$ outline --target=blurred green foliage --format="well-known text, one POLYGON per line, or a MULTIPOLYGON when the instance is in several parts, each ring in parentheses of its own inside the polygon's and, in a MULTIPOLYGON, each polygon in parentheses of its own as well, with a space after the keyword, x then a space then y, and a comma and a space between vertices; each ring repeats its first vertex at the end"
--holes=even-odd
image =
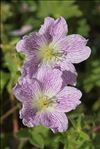
POLYGON ((45 17, 51 15, 55 17, 58 17, 63 16, 69 18, 74 17, 78 17, 82 15, 82 13, 79 9, 78 6, 73 2, 75 2, 74 0, 68 1, 55 1, 55 0, 51 2, 50 0, 46 1, 40 1, 39 5, 39 9, 38 16, 41 17, 45 17))
MULTIPOLYGON (((14 144, 13 137, 13 117, 8 116, 1 122, 2 130, 1 139, 2 143, 1 145, 2 149, 33 149, 32 147, 43 149, 100 149, 100 145, 99 141, 100 135, 100 111, 99 113, 100 105, 100 4, 99 0, 86 1, 70 0, 11 0, 7 1, 1 1, 1 24, 0 22, 1 30, 1 66, 1 89, 0 93, 2 98, 1 99, 2 105, 0 105, 1 113, 1 118, 12 108, 18 104, 17 100, 13 97, 15 101, 14 106, 12 103, 12 98, 13 94, 12 89, 16 82, 20 74, 19 70, 22 65, 23 61, 23 55, 18 54, 15 49, 16 44, 20 37, 29 32, 34 31, 38 31, 39 27, 43 23, 44 17, 49 16, 56 18, 62 16, 66 18, 69 28, 69 34, 77 33, 82 35, 89 39, 88 45, 91 47, 92 51, 91 57, 86 61, 76 66, 77 70, 79 74, 77 87, 79 87, 83 92, 82 105, 78 107, 75 111, 68 113, 69 125, 68 130, 64 133, 53 134, 51 131, 43 126, 38 126, 32 129, 26 128, 22 126, 17 113, 17 119, 19 130, 16 135, 17 139, 17 145, 14 144), (27 27, 29 24, 32 28, 32 30, 28 30, 27 27), (22 32, 22 27, 26 27, 25 33, 22 32), (6 122, 9 124, 6 127, 6 122)), ((15 111, 19 112, 19 109, 15 111)))

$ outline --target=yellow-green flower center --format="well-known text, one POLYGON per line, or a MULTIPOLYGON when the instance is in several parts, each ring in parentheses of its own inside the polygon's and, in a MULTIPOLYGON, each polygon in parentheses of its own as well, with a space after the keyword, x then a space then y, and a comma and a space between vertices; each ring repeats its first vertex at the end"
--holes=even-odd
POLYGON ((58 53, 57 50, 55 50, 52 46, 48 45, 45 45, 47 46, 43 46, 40 50, 39 52, 39 56, 40 56, 42 60, 49 61, 53 59, 57 58, 61 56, 61 53, 58 53))
POLYGON ((45 48, 40 51, 40 55, 43 60, 50 60, 57 55, 55 54, 53 49, 48 47, 45 48))
POLYGON ((33 100, 33 106, 37 108, 39 111, 44 110, 49 107, 52 106, 53 101, 52 100, 48 98, 48 96, 43 95, 45 96, 40 96, 37 100, 33 100))

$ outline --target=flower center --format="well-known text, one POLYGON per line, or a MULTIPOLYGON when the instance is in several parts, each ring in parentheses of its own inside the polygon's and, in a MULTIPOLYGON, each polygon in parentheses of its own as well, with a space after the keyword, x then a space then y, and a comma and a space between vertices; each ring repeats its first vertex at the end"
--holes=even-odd
POLYGON ((51 61, 49 60, 55 59, 61 57, 62 54, 57 52, 53 47, 50 47, 49 45, 47 46, 42 47, 40 51, 39 52, 40 57, 44 60, 47 61, 51 61))
POLYGON ((47 49, 43 49, 40 54, 42 58, 42 59, 46 60, 50 60, 57 55, 55 54, 53 49, 49 48, 45 48, 47 49))
POLYGON ((44 110, 49 107, 52 106, 53 102, 52 100, 47 97, 49 96, 44 96, 46 95, 39 97, 40 98, 34 101, 33 102, 33 106, 37 108, 39 111, 44 110))

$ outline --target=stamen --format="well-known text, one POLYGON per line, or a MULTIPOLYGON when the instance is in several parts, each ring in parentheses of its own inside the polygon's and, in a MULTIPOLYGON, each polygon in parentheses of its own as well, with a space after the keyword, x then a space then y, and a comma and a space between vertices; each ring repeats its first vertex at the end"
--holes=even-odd
POLYGON ((58 52, 54 49, 52 48, 54 47, 52 47, 48 45, 49 46, 46 46, 42 47, 40 51, 39 52, 40 57, 44 60, 47 61, 55 60, 59 60, 59 57, 60 59, 63 55, 63 52, 58 52))
POLYGON ((38 97, 40 98, 36 100, 33 100, 33 106, 37 108, 39 111, 44 110, 49 107, 52 106, 53 102, 53 100, 47 96, 43 95, 45 96, 38 97))

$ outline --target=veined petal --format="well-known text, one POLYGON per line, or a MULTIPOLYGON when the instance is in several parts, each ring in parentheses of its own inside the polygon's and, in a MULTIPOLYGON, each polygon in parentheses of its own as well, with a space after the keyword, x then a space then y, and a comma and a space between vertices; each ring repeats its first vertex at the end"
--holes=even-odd
POLYGON ((19 113, 20 114, 20 118, 21 118, 24 125, 28 127, 33 127, 34 125, 34 118, 36 114, 37 110, 38 109, 34 109, 33 110, 32 105, 28 104, 25 105, 24 103, 23 106, 19 113))
POLYGON ((68 126, 68 121, 66 115, 64 113, 56 111, 51 112, 53 113, 49 112, 38 112, 37 109, 33 109, 30 107, 27 106, 29 105, 23 105, 23 107, 20 111, 20 117, 22 120, 24 125, 28 127, 31 127, 42 124, 51 129, 54 133, 59 132, 63 132, 67 130, 68 126))
POLYGON ((45 77, 46 73, 48 73, 54 69, 50 67, 52 66, 49 65, 41 64, 38 70, 37 75, 37 79, 41 82, 43 82, 45 77))
POLYGON ((66 86, 67 85, 71 85, 75 86, 77 82, 77 74, 70 71, 65 70, 65 71, 62 72, 62 80, 63 78, 62 88, 66 86))
POLYGON ((46 95, 51 97, 56 95, 60 90, 62 85, 62 81, 61 77, 62 73, 61 71, 57 69, 53 69, 49 66, 45 65, 42 65, 38 71, 37 78, 42 84, 44 89, 44 92, 46 95))
POLYGON ((85 46, 86 46, 88 40, 87 40, 83 37, 81 35, 75 34, 71 34, 73 35, 69 35, 60 39, 57 43, 59 46, 59 47, 61 50, 66 52, 66 54, 70 52, 75 52, 80 50, 77 49, 80 49, 85 46))
POLYGON ((57 112, 55 111, 51 113, 42 113, 41 116, 41 124, 42 124, 51 129, 54 133, 59 132, 63 132, 67 130, 68 126, 68 121, 66 115, 63 113, 57 112))
MULTIPOLYGON (((27 56, 26 60, 25 60, 24 64, 21 69, 22 74, 24 74, 24 76, 27 75, 30 77, 28 78, 32 78, 35 73, 37 72, 39 65, 42 61, 41 56, 40 58, 39 52, 44 45, 48 45, 49 41, 50 43, 51 38, 52 37, 46 34, 42 35, 40 35, 36 40, 35 42, 39 45, 39 49, 36 50, 34 46, 33 47, 31 43, 30 43, 30 47, 27 48, 27 47, 28 46, 24 47, 23 51, 23 53, 25 49, 26 52, 28 52, 30 53, 27 53, 27 56), (28 48, 30 48, 30 51, 29 50, 28 48)), ((27 37, 24 39, 23 38, 24 43, 25 41, 24 46, 26 45, 29 44, 29 43, 28 38, 30 37, 33 38, 34 33, 33 35, 31 35, 33 34, 29 35, 29 37, 27 37)), ((33 40, 31 39, 29 39, 29 40, 33 40)))
POLYGON ((83 37, 81 35, 73 34, 74 35, 70 35, 68 36, 63 38, 56 43, 56 44, 59 48, 61 50, 64 52, 67 62, 68 61, 72 63, 79 63, 85 60, 89 57, 91 53, 91 49, 90 48, 86 46, 87 42, 87 40, 83 37))
MULTIPOLYGON (((62 72, 62 77, 63 81, 62 86, 63 87, 67 85, 76 85, 76 80, 77 82, 76 78, 77 80, 77 73, 75 68, 73 64, 67 60, 65 60, 58 63, 58 70, 59 68, 62 72)), ((57 66, 56 67, 57 69, 57 66)))
POLYGON ((23 77, 28 76, 29 78, 33 78, 31 77, 35 76, 36 73, 38 69, 38 64, 39 66, 40 60, 36 57, 35 56, 31 58, 26 60, 23 65, 21 69, 21 73, 25 76, 23 77))
POLYGON ((76 88, 67 86, 68 87, 64 87, 64 89, 58 93, 56 97, 57 99, 57 104, 55 108, 57 108, 55 109, 61 112, 68 112, 74 109, 81 103, 80 99, 82 95, 82 93, 77 89, 76 88))
POLYGON ((83 47, 81 49, 81 46, 79 50, 78 48, 78 51, 74 52, 69 52, 66 57, 70 62, 75 63, 79 63, 87 59, 89 58, 87 57, 89 57, 91 53, 91 49, 87 46, 83 47))
POLYGON ((62 17, 59 18, 55 20, 54 19, 50 17, 46 17, 44 21, 44 23, 41 27, 39 31, 40 34, 50 33, 49 34, 56 39, 53 40, 56 40, 60 38, 61 36, 65 36, 66 35, 68 31, 68 27, 66 22, 64 18, 62 17))
POLYGON ((16 85, 13 89, 14 94, 18 100, 22 102, 26 102, 28 99, 30 101, 32 97, 32 91, 30 87, 29 88, 29 83, 26 81, 24 81, 24 82, 20 84, 18 82, 16 85))
POLYGON ((33 33, 30 35, 24 36, 23 39, 22 39, 17 43, 16 48, 18 52, 21 52, 29 56, 30 55, 34 55, 34 53, 38 48, 39 50, 39 44, 37 42, 37 38, 38 40, 39 36, 37 33, 33 33))
POLYGON ((77 79, 77 73, 75 68, 73 64, 70 62, 66 60, 62 62, 61 62, 60 66, 62 71, 63 71, 62 76, 63 82, 63 86, 62 84, 63 87, 67 85, 76 85, 77 79))
POLYGON ((52 27, 54 23, 54 19, 50 17, 46 17, 44 21, 44 23, 41 27, 39 31, 40 34, 45 34, 46 32, 50 33, 51 29, 51 27, 52 27))
POLYGON ((64 71, 64 70, 71 71, 71 72, 76 74, 77 73, 75 67, 71 62, 66 59, 62 61, 57 64, 59 65, 61 70, 64 71))
POLYGON ((63 17, 59 17, 61 18, 56 19, 54 23, 54 25, 52 29, 52 33, 54 38, 54 43, 56 41, 67 34, 68 30, 68 27, 66 22, 64 18, 63 17))
POLYGON ((47 45, 52 39, 52 38, 49 34, 45 33, 46 34, 41 35, 38 33, 33 33, 35 32, 31 33, 31 34, 24 37, 23 38, 23 39, 18 42, 16 46, 17 51, 20 52, 24 53, 27 57, 32 57, 37 55, 37 51, 42 47, 40 46, 47 45))
POLYGON ((31 103, 33 102, 31 101, 38 98, 40 93, 41 93, 41 88, 39 84, 36 80, 32 79, 29 83, 29 81, 24 79, 24 81, 21 80, 21 81, 17 83, 17 84, 14 88, 13 90, 14 94, 18 100, 24 103, 32 104, 31 103))

